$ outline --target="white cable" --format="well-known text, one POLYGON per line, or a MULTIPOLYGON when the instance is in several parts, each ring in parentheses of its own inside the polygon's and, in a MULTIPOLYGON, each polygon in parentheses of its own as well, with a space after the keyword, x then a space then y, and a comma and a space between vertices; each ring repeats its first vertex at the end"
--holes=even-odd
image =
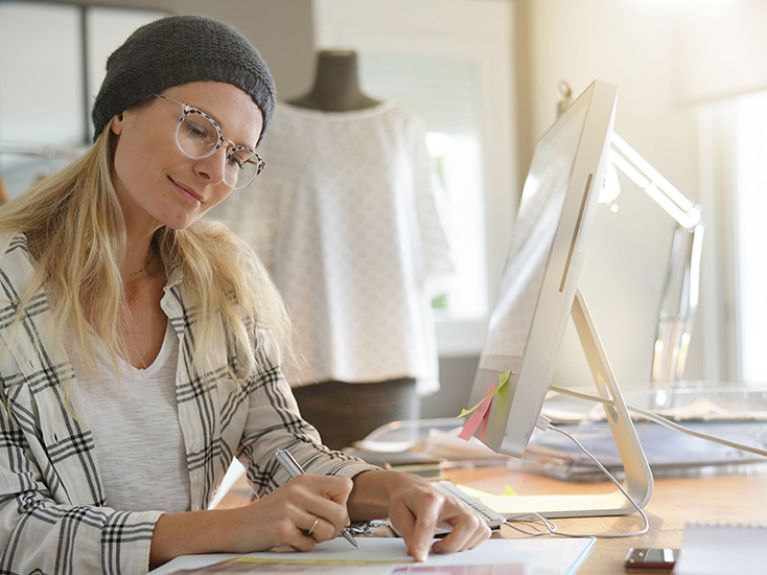
POLYGON ((557 532, 557 528, 555 524, 537 512, 534 512, 506 519, 505 524, 512 529, 532 537, 536 537, 546 535, 552 535, 557 532), (531 520, 523 519, 528 515, 532 515, 536 517, 538 521, 542 522, 545 526, 545 530, 527 531, 514 524, 514 522, 529 523, 536 523, 531 520))
MULTIPOLYGON (((706 440, 739 450, 749 452, 761 456, 767 457, 767 450, 733 441, 713 435, 688 428, 654 412, 626 404, 627 409, 643 416, 652 421, 675 431, 687 434, 691 436, 706 440)), ((576 391, 566 388, 558 386, 551 386, 552 390, 578 398, 611 405, 614 400, 600 396, 576 391)))
POLYGON ((628 409, 642 415, 648 419, 673 430, 739 450, 748 452, 762 456, 767 457, 767 450, 733 441, 706 433, 687 428, 653 412, 632 406, 627 406, 628 409))
MULTIPOLYGON (((551 535, 566 537, 591 537, 607 539, 608 538, 622 538, 643 535, 649 531, 649 519, 644 511, 628 493, 623 486, 598 460, 580 441, 571 434, 552 425, 548 425, 544 430, 552 430, 565 436, 575 443, 597 466, 609 479, 632 505, 643 520, 643 526, 638 530, 620 533, 588 534, 577 534, 560 531, 555 524, 549 530, 551 535)), ((545 519, 545 524, 552 523, 545 519)))
POLYGON ((555 385, 550 385, 550 390, 554 391, 558 393, 572 396, 577 398, 596 402, 610 405, 614 404, 612 398, 607 398, 600 396, 583 392, 579 392, 572 389, 555 385))

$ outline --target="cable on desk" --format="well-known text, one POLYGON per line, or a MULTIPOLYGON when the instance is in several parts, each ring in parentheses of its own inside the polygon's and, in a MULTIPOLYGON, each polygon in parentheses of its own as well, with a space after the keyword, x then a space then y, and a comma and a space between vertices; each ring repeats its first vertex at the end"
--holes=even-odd
MULTIPOLYGON (((544 530, 527 531, 511 523, 515 521, 528 522, 525 518, 513 519, 507 519, 506 525, 515 530, 531 536, 552 535, 567 537, 580 537, 615 538, 628 537, 645 534, 649 529, 649 521, 646 514, 636 502, 629 495, 618 480, 571 434, 550 424, 550 420, 542 416, 538 421, 537 427, 543 431, 552 430, 565 436, 575 443, 615 485, 642 517, 643 527, 635 532, 603 534, 573 534, 559 531, 556 524, 537 513, 532 514, 545 526, 544 530)), ((627 409, 671 430, 716 443, 732 448, 767 457, 767 450, 727 439, 688 428, 652 411, 626 404, 627 409)), ((563 387, 551 385, 551 390, 577 398, 613 406, 614 399, 577 391, 563 387)))
POLYGON ((550 520, 546 518, 539 513, 534 512, 520 516, 516 516, 513 518, 507 518, 504 524, 514 530, 532 537, 536 537, 546 535, 553 535, 557 530, 556 525, 550 520), (530 531, 523 529, 514 523, 534 523, 538 521, 544 524, 545 528, 544 530, 538 530, 530 531), (535 517, 535 521, 531 520, 525 519, 526 515, 531 515, 535 517))
POLYGON ((604 539, 611 538, 623 538, 643 535, 649 531, 649 519, 644 511, 628 493, 623 486, 580 441, 571 434, 550 424, 550 419, 543 417, 539 417, 537 427, 543 431, 552 430, 570 439, 586 456, 590 458, 626 498, 635 509, 642 519, 644 525, 639 529, 634 531, 618 533, 585 533, 577 534, 560 531, 555 524, 538 513, 534 513, 544 524, 546 531, 540 531, 528 532, 516 526, 511 524, 512 519, 507 519, 506 524, 513 529, 531 536, 538 536, 547 534, 564 537, 592 537, 604 539))

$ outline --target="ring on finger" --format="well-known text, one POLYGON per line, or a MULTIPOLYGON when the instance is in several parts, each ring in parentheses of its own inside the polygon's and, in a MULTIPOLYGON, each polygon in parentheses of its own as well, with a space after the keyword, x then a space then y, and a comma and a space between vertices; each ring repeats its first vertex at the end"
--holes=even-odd
POLYGON ((314 531, 317 526, 319 519, 318 517, 315 517, 314 521, 309 529, 305 531, 306 536, 312 537, 311 536, 313 535, 314 531))

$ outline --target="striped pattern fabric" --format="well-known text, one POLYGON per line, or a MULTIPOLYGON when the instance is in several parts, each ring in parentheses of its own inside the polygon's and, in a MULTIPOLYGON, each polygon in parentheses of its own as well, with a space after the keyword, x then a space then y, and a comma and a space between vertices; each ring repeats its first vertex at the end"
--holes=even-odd
MULTIPOLYGON (((67 393, 78 381, 62 345, 53 335, 53 321, 48 298, 42 289, 31 298, 21 321, 15 321, 19 304, 35 272, 24 235, 0 236, 0 574, 134 574, 147 573, 152 532, 162 510, 137 512, 112 510, 104 495, 94 448, 94 436, 74 394, 67 393)), ((219 340, 209 371, 199 374, 192 361, 195 332, 195 311, 185 305, 183 278, 171 273, 161 304, 180 341, 176 385, 179 420, 185 443, 191 490, 190 510, 205 509, 234 456, 246 466, 248 478, 260 496, 290 479, 273 457, 276 448, 289 449, 309 473, 352 476, 375 467, 323 447, 315 430, 301 418, 294 399, 280 369, 267 330, 255 326, 252 350, 263 369, 240 385, 229 377, 230 368, 237 364, 236 352, 227 353, 222 325, 217 326, 219 340)), ((149 476, 145 485, 135 485, 136 490, 153 488, 149 476)))

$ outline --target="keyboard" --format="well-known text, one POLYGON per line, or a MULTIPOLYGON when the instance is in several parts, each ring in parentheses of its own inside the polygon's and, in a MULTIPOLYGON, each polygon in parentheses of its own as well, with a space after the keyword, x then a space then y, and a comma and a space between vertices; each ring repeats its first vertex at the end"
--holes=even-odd
POLYGON ((453 497, 461 501, 465 504, 473 511, 493 530, 499 529, 506 522, 506 517, 498 513, 483 503, 478 499, 468 495, 452 482, 446 481, 438 481, 433 484, 439 491, 445 495, 453 497))

